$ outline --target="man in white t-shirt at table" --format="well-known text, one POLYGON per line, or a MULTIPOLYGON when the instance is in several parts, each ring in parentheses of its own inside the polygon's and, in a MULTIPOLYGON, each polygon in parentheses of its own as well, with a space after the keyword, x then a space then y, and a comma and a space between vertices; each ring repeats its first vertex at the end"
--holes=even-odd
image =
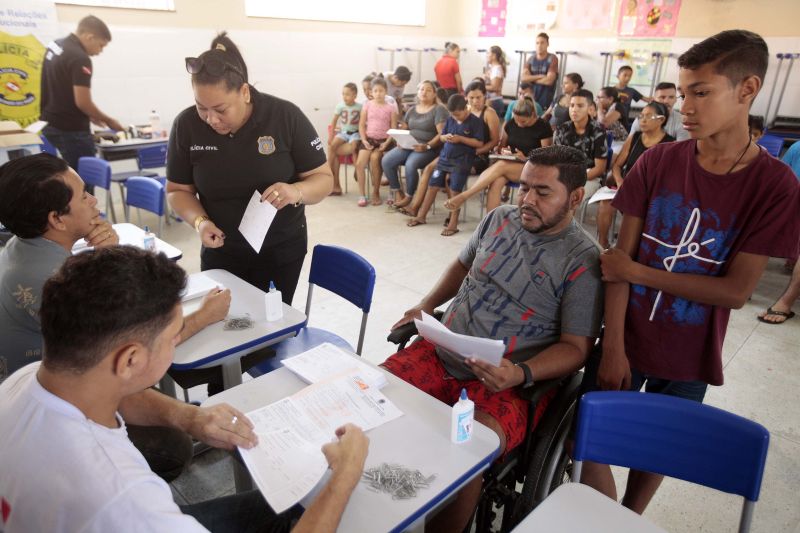
MULTIPOLYGON (((257 490, 178 508, 167 484, 150 470, 144 458, 127 437, 126 423, 175 427, 212 446, 230 449, 258 445, 252 424, 243 413, 224 403, 205 409, 173 399, 150 388, 161 379, 171 363, 177 341, 185 324, 179 297, 186 284, 186 273, 167 257, 124 245, 91 251, 69 258, 44 287, 41 314, 44 355, 42 361, 29 364, 8 377, 0 387, 0 503, 0 529, 6 533, 41 531, 107 532, 112 531, 184 532, 205 531, 286 531, 292 517, 273 514, 257 490)), ((369 441, 355 425, 340 427, 332 442, 321 448, 333 472, 329 481, 298 522, 295 531, 334 532, 351 493, 361 477, 369 441)))

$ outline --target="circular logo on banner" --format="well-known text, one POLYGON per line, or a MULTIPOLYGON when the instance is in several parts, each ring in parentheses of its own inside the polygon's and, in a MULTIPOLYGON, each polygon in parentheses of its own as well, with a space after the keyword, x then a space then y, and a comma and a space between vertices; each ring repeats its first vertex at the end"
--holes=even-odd
POLYGON ((38 120, 40 112, 41 69, 45 51, 45 47, 33 35, 14 36, 0 31, 0 117, 4 120, 14 120, 24 127, 38 120))

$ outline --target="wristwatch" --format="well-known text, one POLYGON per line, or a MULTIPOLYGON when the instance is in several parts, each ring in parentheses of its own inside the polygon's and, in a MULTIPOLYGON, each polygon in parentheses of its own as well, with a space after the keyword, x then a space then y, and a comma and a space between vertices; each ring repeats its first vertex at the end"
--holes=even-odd
POLYGON ((532 372, 529 366, 523 362, 519 362, 514 364, 519 367, 523 370, 524 376, 524 382, 520 385, 524 389, 532 387, 534 385, 534 381, 533 377, 532 372))
POLYGON ((196 231, 199 231, 199 226, 203 221, 210 220, 208 216, 204 215, 198 215, 194 220, 193 224, 196 231))

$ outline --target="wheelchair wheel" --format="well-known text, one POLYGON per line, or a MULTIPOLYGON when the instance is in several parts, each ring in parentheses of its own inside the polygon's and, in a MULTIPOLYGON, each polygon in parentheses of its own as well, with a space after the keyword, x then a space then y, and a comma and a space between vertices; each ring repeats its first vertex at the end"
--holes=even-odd
POLYGON ((514 513, 514 526, 560 485, 569 481, 572 464, 564 444, 569 433, 582 379, 582 373, 577 373, 561 388, 548 407, 545 415, 536 431, 538 435, 523 484, 522 491, 516 502, 514 513))

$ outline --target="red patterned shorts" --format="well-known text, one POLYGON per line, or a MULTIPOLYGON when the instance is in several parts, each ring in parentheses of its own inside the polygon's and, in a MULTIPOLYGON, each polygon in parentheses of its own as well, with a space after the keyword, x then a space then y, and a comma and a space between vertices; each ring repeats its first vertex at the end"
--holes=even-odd
MULTIPOLYGON (((461 389, 466 389, 469 397, 475 404, 476 410, 486 413, 499 423, 505 435, 506 447, 503 456, 521 443, 525 437, 529 402, 521 398, 513 388, 496 393, 492 392, 476 379, 465 381, 457 380, 448 373, 435 352, 435 346, 423 339, 389 357, 382 365, 392 373, 430 395, 449 405, 453 405, 458 401, 461 389)), ((535 416, 535 425, 539 420, 549 401, 550 394, 537 404, 535 416)))

